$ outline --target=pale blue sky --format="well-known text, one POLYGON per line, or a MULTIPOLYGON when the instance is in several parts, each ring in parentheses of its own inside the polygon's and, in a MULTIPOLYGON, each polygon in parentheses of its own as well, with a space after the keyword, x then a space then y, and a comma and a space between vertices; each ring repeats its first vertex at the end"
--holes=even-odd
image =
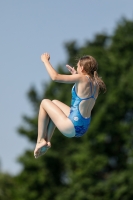
POLYGON ((1 0, 0 3, 0 77, 0 90, 1 94, 0 99, 0 154, 1 168, 3 172, 8 172, 14 174, 18 173, 21 169, 21 167, 16 161, 17 157, 22 154, 23 154, 25 149, 34 148, 27 140, 16 132, 16 128, 22 124, 22 114, 32 115, 32 108, 26 96, 27 92, 33 84, 40 92, 42 88, 42 83, 49 80, 49 77, 45 70, 40 60, 40 55, 45 52, 49 52, 51 55, 51 62, 55 68, 60 63, 65 63, 67 56, 63 45, 66 42, 77 40, 78 44, 84 44, 86 40, 92 39, 96 33, 105 32, 111 34, 116 26, 116 23, 124 16, 129 19, 133 19, 133 1, 129 0, 69 0, 65 1, 59 0, 54 1, 52 0, 47 1, 43 0, 1 0))

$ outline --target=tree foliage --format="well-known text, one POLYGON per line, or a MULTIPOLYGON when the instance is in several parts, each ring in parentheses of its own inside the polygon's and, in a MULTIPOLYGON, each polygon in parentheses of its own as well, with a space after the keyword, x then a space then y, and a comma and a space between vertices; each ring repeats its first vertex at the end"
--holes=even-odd
POLYGON ((11 175, 3 173, 0 173, 0 200, 8 200, 14 198, 14 200, 16 196, 15 195, 15 188, 16 184, 14 179, 15 178, 11 177, 11 175))
MULTIPOLYGON (((132 104, 133 94, 132 90, 133 86, 132 78, 133 76, 133 58, 132 54, 133 44, 133 22, 123 18, 117 25, 111 37, 104 33, 96 34, 92 41, 86 41, 85 45, 79 47, 76 41, 72 41, 65 44, 65 48, 67 53, 67 63, 74 66, 80 56, 89 54, 95 57, 99 64, 99 75, 101 75, 107 86, 107 93, 99 96, 92 114, 92 120, 91 125, 86 135, 81 138, 73 138, 69 139, 64 137, 56 128, 56 130, 52 139, 52 148, 43 156, 36 160, 33 156, 33 152, 28 150, 19 158, 19 162, 23 165, 23 171, 14 178, 17 183, 15 197, 16 200, 33 200, 37 199, 42 200, 66 200, 70 199, 77 200, 133 200, 133 192, 132 188, 133 182, 132 172, 133 166, 133 108, 132 104)), ((52 81, 44 84, 42 94, 39 94, 35 88, 31 88, 28 94, 34 112, 32 117, 26 116, 23 117, 24 125, 19 127, 18 132, 28 138, 35 145, 37 134, 37 123, 39 104, 43 98, 56 99, 70 105, 72 84, 59 84, 52 81)), ((61 73, 66 73, 62 65, 56 69, 61 73)))

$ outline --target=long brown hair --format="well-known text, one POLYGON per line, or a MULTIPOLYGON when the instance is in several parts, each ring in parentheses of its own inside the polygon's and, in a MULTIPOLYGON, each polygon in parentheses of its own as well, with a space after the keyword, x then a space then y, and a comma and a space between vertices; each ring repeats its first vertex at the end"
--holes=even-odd
POLYGON ((98 68, 98 64, 96 60, 96 59, 89 55, 88 55, 81 57, 79 60, 80 67, 81 66, 83 66, 84 70, 91 78, 95 80, 99 87, 99 90, 102 91, 106 92, 106 86, 101 77, 99 77, 97 72, 98 68))

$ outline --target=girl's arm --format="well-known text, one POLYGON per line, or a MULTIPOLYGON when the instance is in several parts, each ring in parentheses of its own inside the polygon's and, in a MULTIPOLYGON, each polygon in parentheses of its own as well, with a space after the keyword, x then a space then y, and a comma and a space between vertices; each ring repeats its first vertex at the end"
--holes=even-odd
POLYGON ((41 59, 45 66, 52 80, 56 82, 69 83, 75 83, 81 81, 82 77, 81 75, 77 74, 70 75, 66 75, 58 74, 54 68, 52 66, 49 61, 50 59, 50 55, 47 53, 45 53, 41 55, 41 59))

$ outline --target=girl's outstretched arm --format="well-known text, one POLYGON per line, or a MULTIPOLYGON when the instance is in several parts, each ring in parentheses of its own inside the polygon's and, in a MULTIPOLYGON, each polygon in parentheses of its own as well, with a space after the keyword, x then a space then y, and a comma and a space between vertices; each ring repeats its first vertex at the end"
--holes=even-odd
POLYGON ((50 55, 47 53, 45 53, 41 55, 41 59, 45 66, 52 80, 55 80, 55 78, 58 74, 54 68, 52 66, 49 61, 50 59, 50 55))
POLYGON ((45 53, 41 55, 41 59, 45 66, 52 80, 56 82, 69 83, 74 83, 78 82, 82 80, 82 76, 79 74, 66 75, 58 74, 57 72, 52 66, 49 61, 50 59, 50 55, 47 53, 45 53))

